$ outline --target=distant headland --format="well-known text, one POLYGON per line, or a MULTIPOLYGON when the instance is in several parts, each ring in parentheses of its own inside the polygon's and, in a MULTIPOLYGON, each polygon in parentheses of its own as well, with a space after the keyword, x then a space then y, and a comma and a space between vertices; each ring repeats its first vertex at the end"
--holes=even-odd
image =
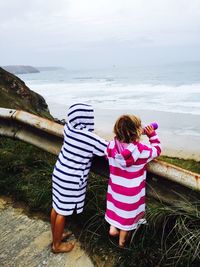
POLYGON ((31 66, 27 65, 8 65, 6 66, 2 66, 2 68, 9 72, 13 74, 23 74, 34 73, 38 73, 42 71, 52 71, 64 69, 63 67, 52 66, 36 67, 31 66))
POLYGON ((39 73, 40 71, 34 67, 25 65, 9 65, 7 66, 2 66, 2 68, 9 72, 13 74, 19 74, 34 73, 39 73))
POLYGON ((64 67, 56 66, 45 66, 43 67, 37 67, 36 66, 37 70, 42 71, 52 71, 61 70, 65 70, 65 68, 64 67))

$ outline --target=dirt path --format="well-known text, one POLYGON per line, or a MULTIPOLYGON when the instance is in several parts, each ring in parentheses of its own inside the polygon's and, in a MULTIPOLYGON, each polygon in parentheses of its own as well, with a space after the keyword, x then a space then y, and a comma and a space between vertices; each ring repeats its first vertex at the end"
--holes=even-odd
POLYGON ((90 259, 80 247, 80 244, 77 242, 72 252, 64 254, 52 254, 50 246, 51 239, 50 224, 37 218, 30 218, 25 214, 23 213, 23 209, 19 208, 14 208, 4 199, 0 198, 0 267, 40 267, 44 266, 53 267, 94 267, 94 266, 90 259))

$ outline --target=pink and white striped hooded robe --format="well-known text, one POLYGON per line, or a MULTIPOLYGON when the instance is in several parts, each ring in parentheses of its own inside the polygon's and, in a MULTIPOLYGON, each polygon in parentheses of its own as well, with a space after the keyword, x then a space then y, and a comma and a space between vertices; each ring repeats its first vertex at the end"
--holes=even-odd
POLYGON ((110 173, 107 196, 107 207, 105 217, 106 221, 117 228, 128 231, 131 230, 136 229, 138 225, 142 220, 140 219, 144 216, 145 210, 145 192, 146 170, 147 163, 159 156, 161 151, 159 138, 154 131, 149 138, 150 145, 146 145, 140 142, 135 142, 128 144, 120 143, 116 138, 109 143, 106 152, 109 163, 110 173))

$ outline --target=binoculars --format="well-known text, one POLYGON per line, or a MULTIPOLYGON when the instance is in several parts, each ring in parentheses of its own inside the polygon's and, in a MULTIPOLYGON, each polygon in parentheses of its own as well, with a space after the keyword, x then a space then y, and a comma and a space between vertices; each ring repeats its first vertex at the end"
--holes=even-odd
MULTIPOLYGON (((149 124, 153 127, 154 131, 155 130, 158 128, 158 124, 155 122, 153 122, 149 124)), ((144 135, 145 133, 145 127, 143 127, 144 135)))
POLYGON ((158 127, 158 124, 155 122, 153 122, 149 124, 154 128, 155 131, 158 127))

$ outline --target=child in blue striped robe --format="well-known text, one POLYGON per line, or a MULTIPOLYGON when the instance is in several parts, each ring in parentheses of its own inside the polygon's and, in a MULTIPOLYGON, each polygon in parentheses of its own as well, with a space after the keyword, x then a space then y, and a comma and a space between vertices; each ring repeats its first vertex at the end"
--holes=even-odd
POLYGON ((78 103, 71 105, 68 111, 68 121, 64 127, 64 141, 52 174, 52 189, 53 207, 51 213, 51 224, 53 240, 52 247, 52 251, 55 253, 64 252, 68 252, 72 250, 75 244, 62 242, 62 240, 70 235, 70 233, 64 233, 65 220, 65 216, 71 215, 72 213, 76 212, 77 214, 82 212, 83 210, 86 192, 87 182, 87 178, 90 170, 92 159, 94 155, 100 156, 104 156, 107 143, 105 140, 93 133, 94 129, 94 111, 92 105, 81 103, 78 103))

